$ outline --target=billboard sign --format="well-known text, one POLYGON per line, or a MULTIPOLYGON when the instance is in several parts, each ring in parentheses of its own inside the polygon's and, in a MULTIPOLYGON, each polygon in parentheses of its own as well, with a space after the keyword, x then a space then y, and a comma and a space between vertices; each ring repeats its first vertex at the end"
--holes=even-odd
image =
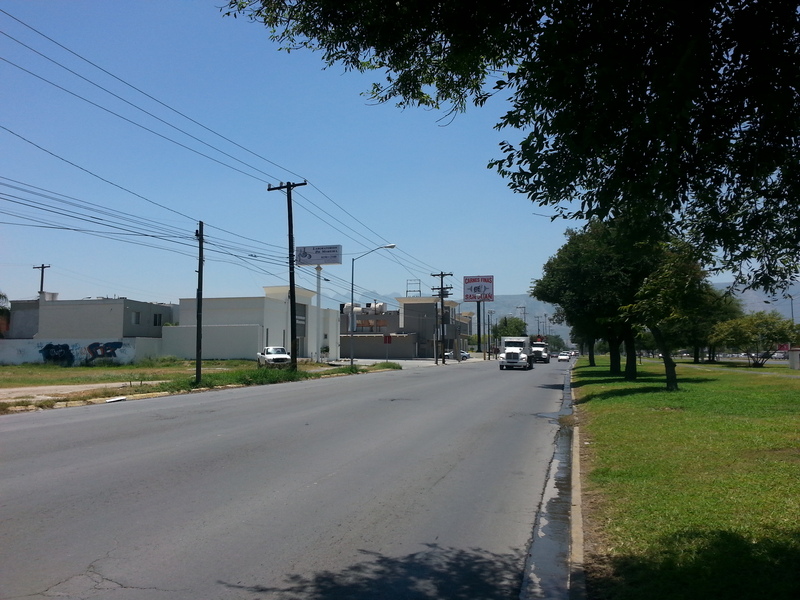
POLYGON ((307 265, 342 264, 342 245, 329 245, 327 246, 298 246, 296 249, 296 264, 300 266, 307 265))
POLYGON ((490 301, 494 301, 494 276, 465 276, 463 285, 464 291, 464 302, 490 301))

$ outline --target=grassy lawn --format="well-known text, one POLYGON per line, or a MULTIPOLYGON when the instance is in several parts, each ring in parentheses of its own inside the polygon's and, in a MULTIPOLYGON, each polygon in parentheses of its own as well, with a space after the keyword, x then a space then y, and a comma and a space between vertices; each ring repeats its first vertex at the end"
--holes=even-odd
MULTIPOLYGON (((124 390, 126 395, 157 392, 178 393, 218 387, 261 385, 338 375, 361 373, 378 370, 402 368, 399 364, 390 362, 377 363, 368 367, 331 367, 325 364, 300 362, 296 372, 280 367, 258 369, 254 361, 203 361, 201 384, 195 384, 195 362, 168 358, 134 365, 102 365, 87 367, 64 367, 46 364, 0 365, 0 388, 117 383, 121 382, 129 384, 124 390)), ((53 399, 38 401, 19 400, 11 402, 0 402, 0 414, 9 413, 14 406, 36 406, 40 408, 54 408, 62 401, 81 401, 118 396, 122 390, 118 388, 105 388, 89 391, 64 393, 53 399)))
POLYGON ((574 369, 573 388, 578 404, 585 492, 588 596, 591 600, 800 599, 800 377, 800 372, 774 366, 768 371, 743 367, 679 364, 679 392, 664 392, 664 373, 660 363, 644 363, 636 383, 608 375, 608 363, 599 358, 597 367, 589 367, 584 357, 574 369))

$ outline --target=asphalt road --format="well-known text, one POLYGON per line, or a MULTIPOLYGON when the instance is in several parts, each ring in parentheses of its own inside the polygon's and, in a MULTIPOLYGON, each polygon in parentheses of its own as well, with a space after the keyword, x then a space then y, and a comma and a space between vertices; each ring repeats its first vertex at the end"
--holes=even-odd
POLYGON ((0 597, 35 599, 211 599, 342 600, 393 599, 503 600, 520 598, 534 525, 554 451, 566 364, 553 362, 530 371, 499 371, 497 363, 472 360, 444 366, 2 416, 0 429, 0 597))

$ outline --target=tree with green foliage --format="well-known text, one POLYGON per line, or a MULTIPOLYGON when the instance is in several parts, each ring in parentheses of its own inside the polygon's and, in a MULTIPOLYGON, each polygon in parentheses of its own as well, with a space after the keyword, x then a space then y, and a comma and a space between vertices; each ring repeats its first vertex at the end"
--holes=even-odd
POLYGON ((558 352, 568 349, 567 344, 561 336, 557 334, 551 334, 546 337, 550 353, 558 352))
POLYGON ((682 317, 671 320, 669 324, 665 325, 666 331, 676 344, 690 348, 693 352, 693 361, 696 365, 701 362, 701 354, 704 348, 708 348, 708 360, 712 362, 716 361, 716 346, 710 342, 710 337, 713 327, 718 323, 743 316, 741 301, 724 292, 717 290, 707 283, 699 287, 698 292, 691 299, 691 305, 685 308, 682 317))
POLYGON ((268 27, 271 37, 288 50, 307 48, 320 51, 326 65, 342 64, 346 70, 383 72, 369 93, 377 101, 462 111, 471 103, 481 106, 493 95, 506 94, 509 108, 498 124, 521 138, 501 144, 502 156, 490 163, 519 192, 541 206, 552 206, 564 217, 655 221, 672 234, 689 240, 705 257, 716 251, 712 267, 729 269, 740 284, 774 291, 797 279, 800 256, 800 166, 800 14, 797 3, 784 0, 704 0, 672 5, 659 2, 552 0, 482 2, 475 0, 405 0, 394 2, 372 0, 229 0, 224 14, 245 16, 268 27))
POLYGON ((660 258, 656 266, 643 282, 636 293, 634 302, 629 305, 621 307, 621 312, 637 323, 646 326, 652 334, 661 353, 665 369, 667 390, 671 391, 678 390, 676 365, 672 357, 673 351, 679 340, 674 334, 680 325, 697 318, 706 307, 702 299, 709 294, 710 287, 706 273, 695 259, 695 253, 688 243, 676 240, 659 244, 660 258))
POLYGON ((527 335, 527 327, 525 321, 517 317, 510 316, 500 318, 496 324, 492 325, 492 337, 497 340, 502 337, 521 337, 527 335))
POLYGON ((753 367, 762 367, 772 356, 780 343, 795 343, 800 337, 798 329, 790 320, 785 318, 776 311, 767 312, 761 311, 746 315, 740 318, 718 323, 713 329, 711 338, 716 344, 747 353, 749 364, 753 367))
POLYGON ((635 379, 637 374, 634 322, 627 316, 620 313, 620 307, 632 303, 639 286, 652 271, 657 260, 654 249, 658 247, 632 229, 624 218, 610 223, 593 221, 582 231, 568 230, 566 243, 544 264, 542 277, 534 281, 530 293, 538 299, 559 306, 558 318, 562 317, 573 329, 573 334, 586 340, 591 353, 596 339, 603 338, 609 343, 612 373, 622 373, 620 346, 624 342, 626 351, 625 377, 630 380, 635 379))

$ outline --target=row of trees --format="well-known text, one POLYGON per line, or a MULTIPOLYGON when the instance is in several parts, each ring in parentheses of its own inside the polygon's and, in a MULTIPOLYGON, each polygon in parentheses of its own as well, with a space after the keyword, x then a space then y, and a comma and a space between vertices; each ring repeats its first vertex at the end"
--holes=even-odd
POLYGON ((610 351, 612 373, 623 373, 628 380, 637 378, 637 341, 647 331, 664 361, 668 390, 678 389, 673 350, 682 347, 692 347, 697 362, 702 348, 708 348, 710 360, 714 360, 717 348, 736 348, 751 353, 753 366, 762 366, 777 342, 794 342, 798 333, 792 322, 775 313, 744 316, 740 304, 730 295, 714 288, 697 258, 697 249, 665 232, 659 236, 641 226, 641 221, 631 222, 624 219, 593 221, 582 231, 568 230, 566 244, 544 265, 542 277, 534 282, 530 292, 535 298, 558 306, 552 319, 571 326, 573 339, 589 348, 591 361, 595 341, 601 339, 607 341, 610 351), (622 367, 622 346, 627 359, 622 367))

